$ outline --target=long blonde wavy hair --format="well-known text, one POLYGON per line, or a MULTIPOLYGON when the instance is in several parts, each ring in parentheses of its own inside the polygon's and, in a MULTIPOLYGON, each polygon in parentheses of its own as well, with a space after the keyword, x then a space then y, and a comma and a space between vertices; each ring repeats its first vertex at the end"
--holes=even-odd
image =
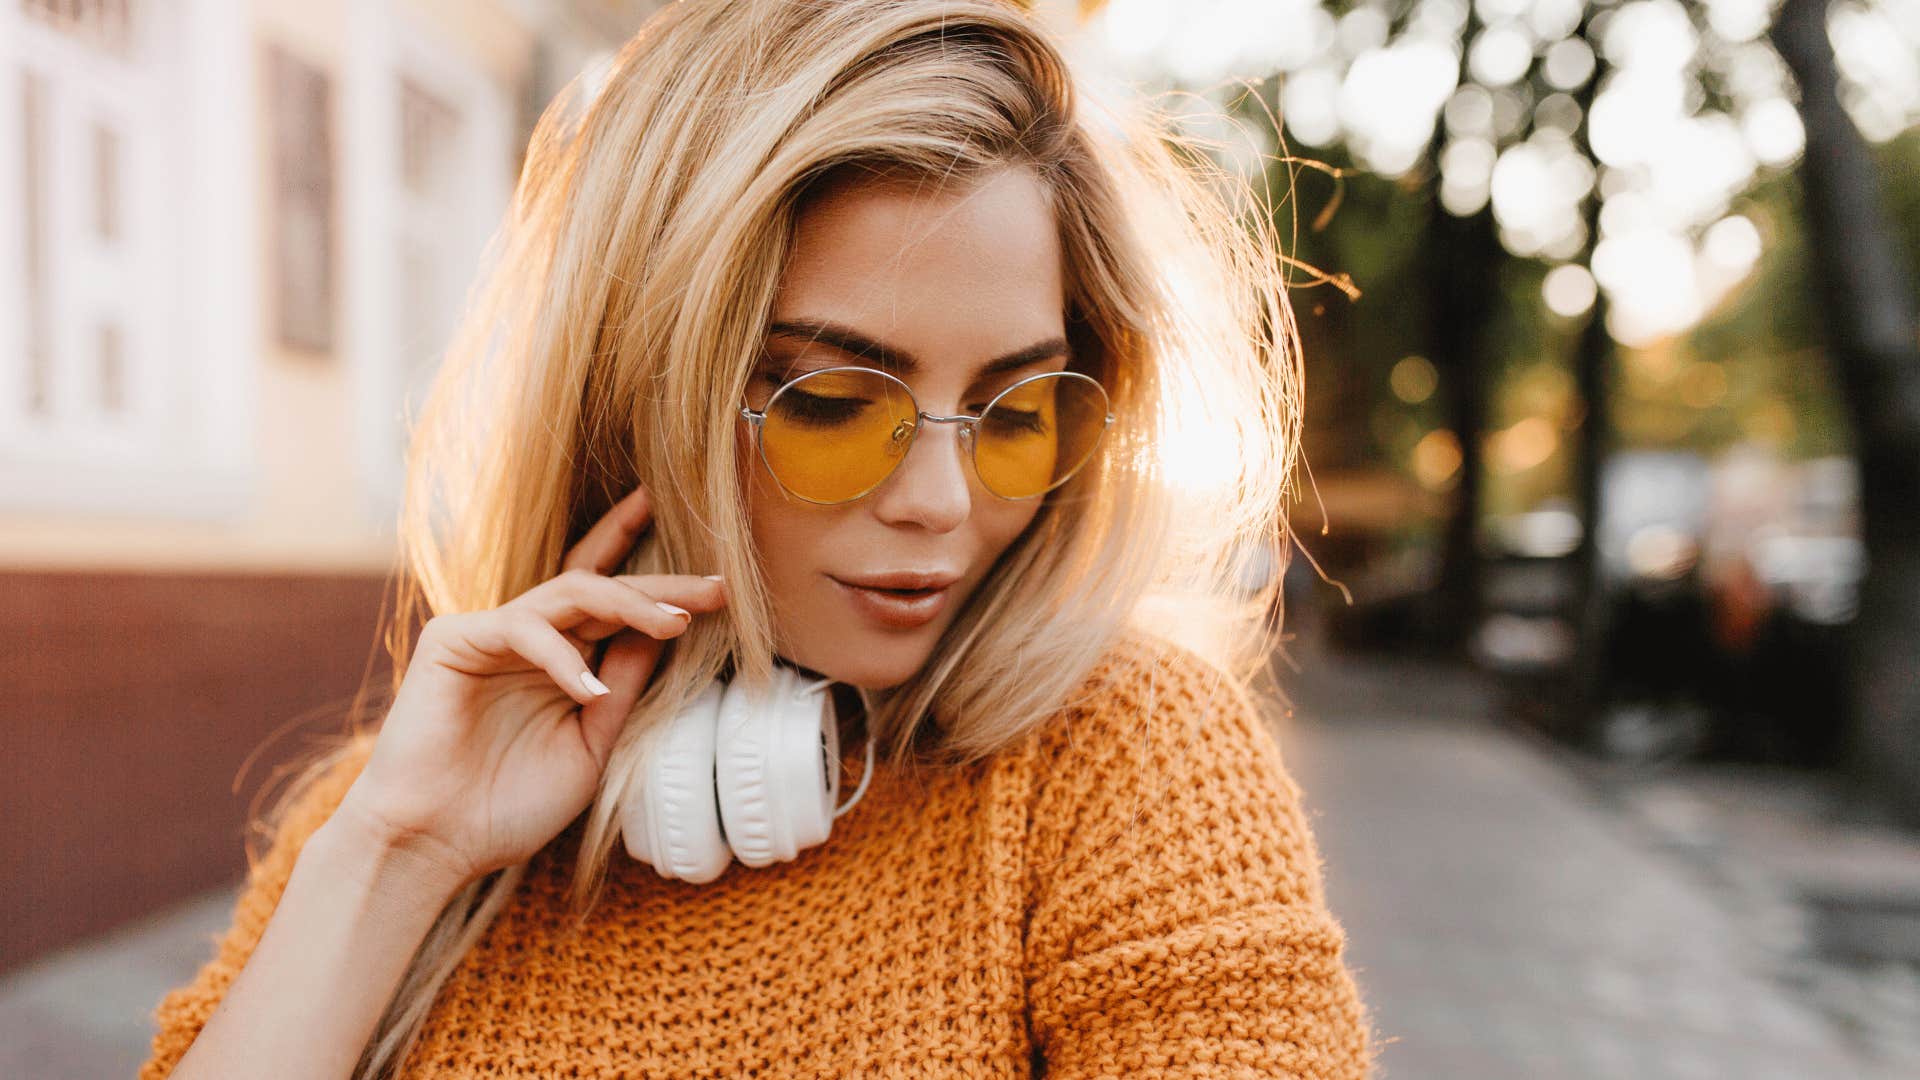
MULTIPOLYGON (((396 689, 424 616, 496 607, 557 573, 564 553, 622 495, 641 483, 652 493, 653 525, 629 572, 724 573, 732 588, 724 617, 698 621, 669 647, 615 748, 598 795, 584 815, 571 897, 582 914, 596 899, 618 833, 619 807, 652 728, 731 664, 735 678, 767 679, 775 662, 769 600, 750 538, 734 411, 761 346, 798 213, 819 184, 850 169, 933 184, 964 184, 1002 166, 1031 167, 1049 193, 1066 261, 1072 365, 1104 383, 1116 417, 1097 460, 1050 494, 910 681, 864 695, 868 730, 895 762, 959 763, 994 753, 1066 706, 1120 635, 1139 628, 1194 649, 1243 682, 1262 669, 1278 638, 1280 572, 1288 562, 1284 508, 1300 436, 1301 362, 1279 246, 1263 198, 1183 141, 1170 112, 1150 102, 1105 106, 1078 87, 1060 52, 1020 9, 991 0, 686 0, 663 7, 625 45, 596 91, 576 79, 538 120, 512 204, 414 426, 401 528, 403 567, 383 619, 396 689)), ((357 1078, 393 1075, 414 1044, 439 988, 521 883, 525 865, 501 870, 463 889, 430 930, 359 1062, 357 1078)), ((314 762, 278 804, 352 748, 349 742, 314 762)))

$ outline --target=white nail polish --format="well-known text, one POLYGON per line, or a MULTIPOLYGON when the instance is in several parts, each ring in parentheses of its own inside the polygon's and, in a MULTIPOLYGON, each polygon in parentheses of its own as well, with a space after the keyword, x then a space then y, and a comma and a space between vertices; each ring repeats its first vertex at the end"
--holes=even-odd
POLYGON ((581 671, 580 679, 584 686, 597 696, 602 696, 610 693, 610 689, 605 685, 590 671, 581 671))
POLYGON ((657 606, 668 613, 688 618, 690 619, 690 613, 684 609, 662 601, 656 601, 657 606))
POLYGON ((714 574, 710 575, 704 575, 705 580, 719 581, 723 581, 722 575, 714 574))

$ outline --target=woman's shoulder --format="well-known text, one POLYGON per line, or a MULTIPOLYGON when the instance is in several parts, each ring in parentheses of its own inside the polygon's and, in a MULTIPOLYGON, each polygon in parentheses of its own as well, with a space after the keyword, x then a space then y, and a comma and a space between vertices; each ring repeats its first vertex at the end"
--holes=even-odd
POLYGON ((1246 684, 1192 648, 1137 632, 1118 640, 1089 675, 1082 693, 1041 732, 1027 832, 1024 951, 1035 1045, 1063 1071, 1129 1072, 1141 1060, 1225 1067, 1222 1046, 1245 1074, 1362 1077, 1368 1072, 1368 1019, 1355 982, 1344 965, 1345 931, 1327 907, 1322 863, 1301 794, 1283 762, 1280 743, 1246 684))
POLYGON ((1253 691, 1244 681, 1196 649, 1143 629, 1130 627, 1117 634, 1059 711, 1036 732, 1041 759, 1057 766, 1071 761, 1079 771, 1089 767, 1138 768, 1178 754, 1193 768, 1241 758, 1252 749, 1272 746, 1274 739, 1253 691))
POLYGON ((1209 866, 1231 878, 1256 865, 1278 894, 1314 902, 1322 897, 1319 860, 1301 790, 1285 764, 1277 734, 1248 685, 1195 649, 1144 632, 1133 630, 1116 641, 1085 681, 1082 693, 1037 734, 1028 844, 1039 888, 1045 878, 1094 867, 1124 877, 1141 876, 1140 888, 1155 888, 1155 876, 1209 866))

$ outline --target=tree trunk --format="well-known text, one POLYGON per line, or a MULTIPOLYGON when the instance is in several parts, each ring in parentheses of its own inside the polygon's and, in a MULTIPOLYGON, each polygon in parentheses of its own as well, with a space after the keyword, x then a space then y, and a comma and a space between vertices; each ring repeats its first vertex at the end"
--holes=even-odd
POLYGON ((1485 331, 1495 302, 1501 295, 1497 274, 1504 256, 1488 206, 1466 218, 1456 218, 1439 205, 1436 186, 1424 247, 1430 268, 1430 357, 1438 373, 1449 425, 1458 440, 1461 453, 1459 478, 1443 533, 1440 575, 1428 633, 1434 644, 1447 652, 1463 650, 1480 618, 1482 563, 1477 541, 1483 479, 1482 438, 1486 425, 1486 395, 1491 371, 1485 331))
POLYGON ((1839 102, 1835 59, 1826 30, 1827 0, 1785 0, 1771 38, 1799 82, 1807 148, 1800 168, 1813 266, 1823 298, 1828 340, 1852 423, 1861 475, 1862 530, 1868 564, 1858 613, 1849 628, 1847 680, 1853 719, 1845 739, 1849 768, 1869 787, 1884 794, 1903 821, 1920 827, 1920 485, 1920 312, 1916 312, 1915 285, 1880 197, 1872 156, 1839 102))
MULTIPOLYGON (((1559 714, 1561 732, 1594 749, 1600 748, 1611 678, 1608 662, 1614 633, 1613 606, 1598 545, 1603 508, 1602 477, 1615 443, 1610 409, 1615 346, 1606 322, 1609 304, 1605 290, 1598 290, 1572 359, 1577 389, 1584 412, 1576 443, 1575 494, 1581 528, 1580 539, 1569 561, 1571 617, 1575 634, 1575 652, 1562 691, 1559 714)), ((1600 239, 1600 198, 1596 191, 1586 200, 1582 211, 1587 234, 1581 264, 1591 268, 1592 254, 1600 239)), ((1602 77, 1597 68, 1574 94, 1583 118, 1590 117, 1602 77)), ((1583 119, 1577 138, 1584 154, 1597 162, 1591 147, 1587 125, 1583 119)), ((1583 39, 1594 42, 1590 13, 1579 31, 1583 39)))
MULTIPOLYGON (((1606 325, 1608 303, 1604 291, 1599 291, 1580 336, 1574 359, 1576 384, 1584 412, 1577 440, 1575 495, 1581 526, 1580 540, 1568 561, 1571 586, 1570 615, 1574 625, 1576 646, 1569 674, 1562 687, 1559 721, 1561 733, 1590 748, 1598 748, 1611 676, 1607 663, 1609 641, 1613 632, 1612 607, 1599 550, 1604 465, 1614 445, 1609 414, 1613 341, 1606 325)), ((1597 199, 1586 211, 1591 236, 1597 237, 1597 199)))

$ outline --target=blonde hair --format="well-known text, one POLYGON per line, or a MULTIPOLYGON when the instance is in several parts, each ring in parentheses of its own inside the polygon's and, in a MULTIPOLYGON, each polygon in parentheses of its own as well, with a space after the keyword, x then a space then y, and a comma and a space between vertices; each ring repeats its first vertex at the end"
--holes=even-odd
MULTIPOLYGON (((732 590, 725 616, 698 621, 674 643, 637 705, 584 820, 571 896, 583 914, 597 896, 617 834, 619 804, 652 727, 733 663, 736 678, 767 679, 774 655, 769 600, 750 540, 734 412, 760 348, 798 213, 822 182, 854 173, 934 184, 967 183, 1003 166, 1030 167, 1048 190, 1068 268, 1068 325, 1075 366, 1106 386, 1116 418, 1096 461, 1050 495, 910 681, 867 695, 869 729, 894 761, 966 762, 1007 746, 1070 702, 1120 635, 1142 629, 1192 648, 1238 679, 1262 669, 1276 641, 1287 487, 1299 441, 1300 354, 1268 206, 1180 141, 1167 114, 1147 106, 1101 109, 1077 87, 1059 51, 1019 10, 991 0, 684 0, 659 10, 625 46, 590 101, 577 78, 538 120, 515 198, 413 431, 401 532, 405 568, 386 633, 397 687, 420 616, 496 607, 557 573, 564 551, 623 494, 644 483, 653 497, 653 528, 629 572, 725 573, 732 590), (1198 453, 1218 472, 1200 484, 1185 470, 1198 453)), ((390 1076, 412 1048, 440 986, 510 898, 526 867, 503 869, 463 889, 433 926, 361 1058, 356 1077, 390 1076)))

